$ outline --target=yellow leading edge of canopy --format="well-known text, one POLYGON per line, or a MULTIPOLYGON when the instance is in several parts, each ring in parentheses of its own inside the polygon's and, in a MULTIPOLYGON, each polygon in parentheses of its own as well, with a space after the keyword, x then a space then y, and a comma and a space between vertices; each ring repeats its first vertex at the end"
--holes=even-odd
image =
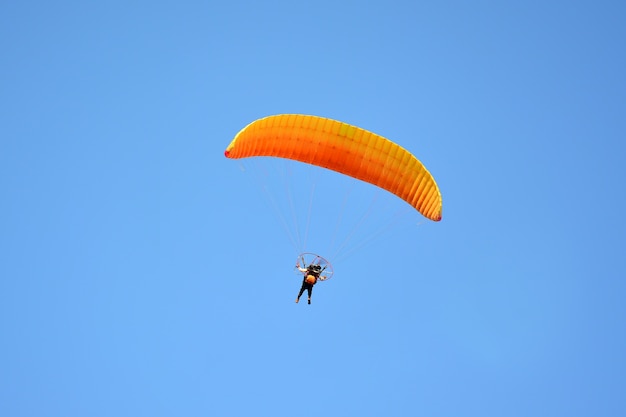
POLYGON ((252 122, 238 133, 225 151, 225 155, 230 158, 242 158, 260 156, 279 157, 298 161, 326 168, 372 184, 391 192, 408 203, 429 219, 439 221, 442 217, 442 201, 439 189, 433 177, 418 159, 405 149, 386 138, 352 125, 326 118, 306 115, 286 114, 266 117, 252 122))

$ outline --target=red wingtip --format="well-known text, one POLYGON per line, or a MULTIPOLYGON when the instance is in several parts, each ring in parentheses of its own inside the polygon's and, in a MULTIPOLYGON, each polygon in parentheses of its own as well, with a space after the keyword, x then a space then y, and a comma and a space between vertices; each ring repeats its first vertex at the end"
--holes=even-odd
POLYGON ((224 154, 226 158, 227 157, 228 159, 230 152, 228 150, 225 150, 224 154))

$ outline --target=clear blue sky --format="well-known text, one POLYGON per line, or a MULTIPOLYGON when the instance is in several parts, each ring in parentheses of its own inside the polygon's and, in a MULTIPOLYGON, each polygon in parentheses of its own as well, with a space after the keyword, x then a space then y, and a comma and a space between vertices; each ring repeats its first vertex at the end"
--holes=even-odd
MULTIPOLYGON (((0 7, 0 410, 2 416, 429 416, 626 416, 625 190, 626 170, 626 5, 617 1, 418 1, 212 2, 106 1, 5 1, 0 7), (405 210, 397 225, 335 265, 335 277, 316 286, 312 305, 293 303, 301 281, 292 270, 297 253, 256 179, 260 168, 224 158, 224 149, 240 129, 257 118, 278 113, 306 113, 338 119, 387 136, 416 155, 436 177, 444 199, 443 221, 435 224, 405 210)), ((348 191, 334 191, 335 177, 313 180, 324 193, 312 207, 318 217, 305 250, 328 247, 329 229, 346 194, 351 202, 367 201, 373 190, 359 183, 348 191)), ((379 193, 373 218, 404 206, 390 195, 379 193)), ((297 200, 311 186, 305 179, 293 193, 297 200)), ((358 209, 347 208, 343 216, 356 218, 358 209)))

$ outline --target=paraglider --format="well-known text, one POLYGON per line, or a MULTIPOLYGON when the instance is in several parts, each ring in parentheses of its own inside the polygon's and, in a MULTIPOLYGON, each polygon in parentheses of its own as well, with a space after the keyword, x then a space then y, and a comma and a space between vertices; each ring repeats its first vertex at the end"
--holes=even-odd
MULTIPOLYGON (((425 217, 434 221, 440 221, 442 217, 442 201, 439 189, 432 175, 416 157, 399 145, 381 136, 358 127, 334 120, 316 116, 293 114, 283 114, 266 117, 252 122, 239 132, 225 150, 225 156, 234 159, 265 156, 287 159, 325 168, 374 185, 397 196, 409 204, 425 217)), ((322 276, 320 262, 330 266, 326 260, 314 254, 314 262, 298 262, 298 272, 304 275, 302 286, 296 302, 307 289, 309 305, 313 286, 318 282, 329 278, 328 274, 322 276)))
POLYGON ((308 299, 308 304, 311 304, 311 299, 313 287, 318 281, 325 281, 331 278, 333 274, 332 265, 325 259, 318 255, 310 253, 304 253, 299 256, 295 267, 297 272, 303 273, 303 279, 301 288, 295 302, 298 303, 305 290, 307 291, 308 299))
POLYGON ((420 161, 406 150, 388 139, 352 125, 330 119, 314 116, 289 114, 265 117, 251 123, 239 132, 226 149, 225 156, 229 158, 240 158, 266 156, 290 159, 326 168, 372 184, 391 192, 407 202, 423 215, 433 221, 440 221, 442 217, 442 203, 440 191, 433 177, 420 161))

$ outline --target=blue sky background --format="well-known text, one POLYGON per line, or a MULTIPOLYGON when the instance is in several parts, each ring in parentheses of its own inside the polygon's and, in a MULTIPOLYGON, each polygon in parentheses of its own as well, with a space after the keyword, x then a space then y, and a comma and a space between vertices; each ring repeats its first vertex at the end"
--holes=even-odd
MULTIPOLYGON (((134 1, 2 2, 0 14, 0 416, 382 416, 626 416, 625 252, 626 6, 618 1, 428 2, 388 1, 242 2, 134 1), (359 183, 341 191, 341 180, 325 173, 309 182, 305 172, 293 178, 294 189, 263 190, 276 182, 261 174, 267 168, 223 158, 224 149, 239 130, 257 118, 278 113, 306 113, 338 119, 389 137, 416 155, 436 177, 444 199, 443 221, 434 224, 405 209, 401 201, 359 183), (312 305, 293 303, 301 281, 292 269, 299 247, 292 244, 268 198, 283 202, 291 196, 304 205, 315 184, 312 221, 298 208, 300 226, 311 226, 305 249, 322 252, 329 249, 329 227, 338 217, 357 219, 369 200, 377 203, 361 232, 374 230, 390 212, 403 212, 384 234, 336 262, 333 280, 316 286, 312 305)), ((267 166, 283 170, 280 161, 267 166)))

